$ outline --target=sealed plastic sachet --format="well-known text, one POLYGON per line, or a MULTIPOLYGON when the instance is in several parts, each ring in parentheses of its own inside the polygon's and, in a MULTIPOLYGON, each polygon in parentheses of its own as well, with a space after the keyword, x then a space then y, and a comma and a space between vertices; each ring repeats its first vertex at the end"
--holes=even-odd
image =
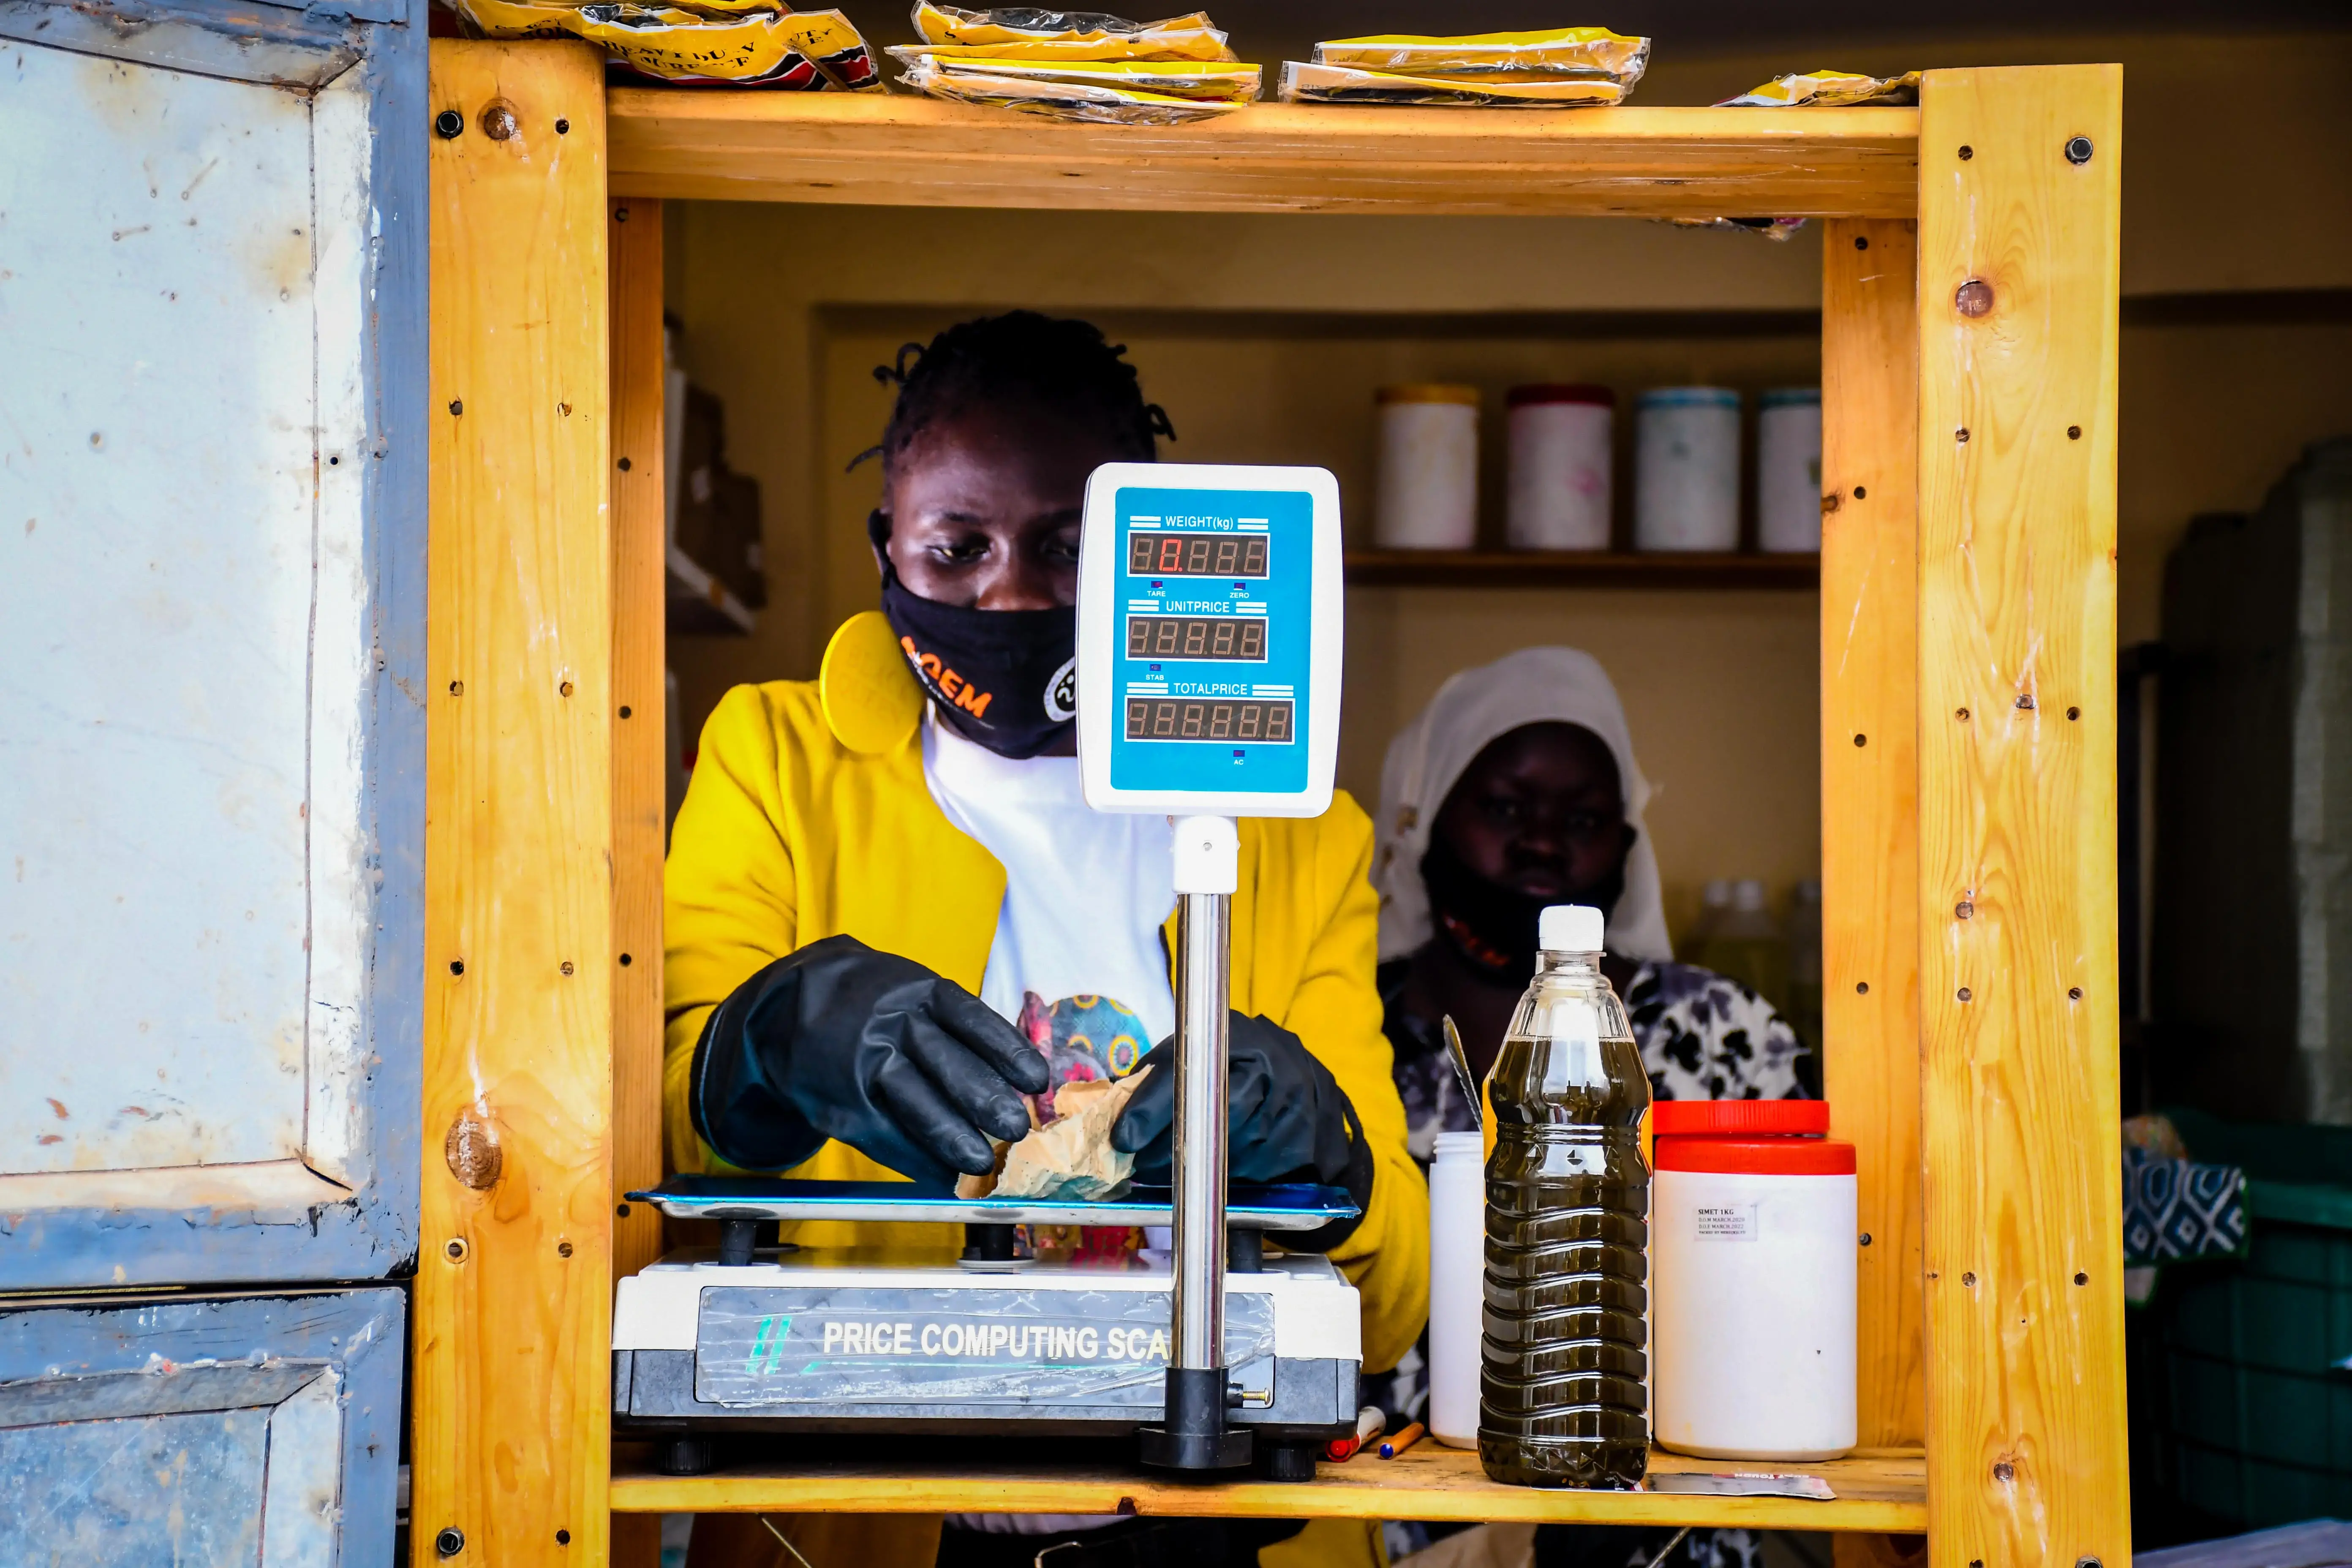
POLYGON ((1576 77, 1533 79, 1501 76, 1453 78, 1290 61, 1284 64, 1279 93, 1284 101, 1433 106, 1547 108, 1614 105, 1625 97, 1629 85, 1605 78, 1576 77))
POLYGON ((954 80, 984 75, 1052 84, 1141 91, 1207 102, 1238 104, 1255 100, 1260 89, 1260 67, 1238 62, 1165 61, 1087 61, 961 57, 940 60, 921 47, 894 46, 889 52, 907 64, 910 74, 931 67, 954 80))
POLYGON ((1321 42, 1314 47, 1312 64, 1423 76, 1466 76, 1522 75, 1552 78, 1578 76, 1606 77, 1630 89, 1646 69, 1651 40, 1646 37, 1622 36, 1604 27, 1580 26, 1545 30, 1447 37, 1382 35, 1321 42))
POLYGON ((933 97, 1020 110, 1050 118, 1097 123, 1177 125, 1217 117, 1239 110, 1247 100, 1186 97, 1108 79, 1099 81, 1079 79, 1073 74, 1037 77, 947 68, 926 58, 911 62, 900 80, 909 89, 933 97))
POLYGON ((747 86, 785 90, 877 89, 882 85, 871 53, 854 26, 838 11, 791 12, 730 0, 694 0, 687 5, 644 5, 629 0, 596 0, 585 5, 535 4, 516 0, 454 0, 462 19, 483 36, 502 38, 578 37, 604 47, 616 64, 635 75, 674 85, 747 86))
POLYGON ((1233 60, 1226 33, 1215 28, 1205 12, 1139 23, 1107 14, 1014 7, 968 10, 916 0, 911 16, 918 37, 937 51, 1003 58, 1087 60, 1233 60))
POLYGON ((1882 79, 1863 74, 1826 70, 1780 76, 1748 92, 1722 101, 1717 107, 1832 107, 1867 104, 1895 106, 1916 104, 1921 73, 1914 71, 1882 79))

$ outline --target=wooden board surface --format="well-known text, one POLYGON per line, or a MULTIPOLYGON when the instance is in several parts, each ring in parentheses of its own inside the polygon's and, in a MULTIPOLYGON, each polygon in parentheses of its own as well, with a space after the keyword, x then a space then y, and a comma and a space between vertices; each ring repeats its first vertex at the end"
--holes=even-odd
MULTIPOLYGON (((929 1512, 966 1510, 1208 1516, 1685 1523, 1777 1529, 1917 1531, 1926 1519, 1924 1461, 1916 1450, 1876 1454, 1822 1464, 1768 1467, 1824 1477, 1839 1496, 1833 1502, 1786 1498, 1714 1498, 1653 1492, 1580 1492, 1503 1486, 1486 1479, 1475 1455, 1425 1441, 1390 1462, 1365 1453, 1342 1465, 1321 1465, 1316 1482, 1289 1484, 1253 1479, 1211 1483, 1160 1478, 1131 1466, 1075 1467, 1062 1460, 974 1459, 961 1452, 922 1467, 856 1460, 742 1466, 701 1478, 672 1478, 655 1474, 644 1456, 626 1450, 615 1459, 612 1507, 625 1511, 929 1512)), ((1653 1454, 1652 1475, 1767 1468, 1653 1454)))
POLYGON ((1344 576, 1349 586, 1645 588, 1670 591, 1691 589, 1813 589, 1820 579, 1820 558, 1811 553, 1622 552, 1376 550, 1347 552, 1344 576))
POLYGON ((1918 278, 1920 368, 1920 914, 1931 1563, 1937 1567, 2084 1563, 2120 1568, 2129 1555, 2123 1352, 2117 1086, 2115 566, 2120 67, 1931 71, 1924 82, 1918 278), (2074 137, 2090 140, 2084 161, 2067 155, 2074 137))
POLYGON ((643 88, 611 94, 613 191, 623 195, 977 207, 1628 216, 1911 216, 1916 208, 1916 110, 1895 108, 1794 110, 1675 108, 1496 110, 1258 104, 1212 123, 1173 128, 1063 124, 1006 110, 904 96, 711 92, 643 88))
POLYGON ((584 46, 434 41, 430 100, 463 116, 459 135, 430 140, 431 456, 427 717, 426 946, 421 1254, 415 1285, 412 1522, 421 1555, 448 1530, 464 1542, 435 1560, 457 1565, 603 1563, 606 1549, 611 1277, 611 546, 608 531, 603 57, 584 46), (482 117, 496 106, 512 112, 513 134, 492 138, 482 117))
POLYGON ((1859 1174, 1858 1326, 1858 1435, 1864 1446, 1918 1445, 1924 1438, 1917 907, 1916 521, 1917 398, 1916 225, 1903 220, 1837 220, 1825 227, 1821 660, 1825 1090, 1837 1136, 1856 1143, 1859 1174))
POLYGON ((663 1247, 659 1212, 624 1202, 623 1194, 656 1184, 662 1177, 662 881, 667 810, 665 654, 666 584, 662 205, 658 200, 619 198, 609 203, 612 521, 614 1037, 613 1188, 616 1219, 613 1263, 615 1279, 655 1261, 663 1247))

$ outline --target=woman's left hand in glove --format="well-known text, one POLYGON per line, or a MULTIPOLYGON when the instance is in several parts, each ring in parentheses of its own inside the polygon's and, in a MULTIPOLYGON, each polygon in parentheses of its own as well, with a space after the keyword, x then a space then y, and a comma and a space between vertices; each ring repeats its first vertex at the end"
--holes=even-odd
MULTIPOLYGON (((1346 1185, 1360 1139, 1353 1109, 1333 1076, 1295 1035, 1261 1016, 1230 1014, 1228 1156, 1231 1180, 1254 1183, 1297 1181, 1346 1185)), ((1137 1089, 1112 1131, 1113 1147, 1136 1154, 1136 1177, 1151 1184, 1168 1183, 1172 1163, 1172 1122, 1178 1085, 1173 1039, 1162 1042, 1143 1059, 1158 1068, 1137 1089)))

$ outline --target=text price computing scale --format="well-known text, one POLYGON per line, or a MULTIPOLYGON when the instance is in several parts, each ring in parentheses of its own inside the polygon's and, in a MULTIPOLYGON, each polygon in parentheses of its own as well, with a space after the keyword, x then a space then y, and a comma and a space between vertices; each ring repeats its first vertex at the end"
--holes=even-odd
POLYGON ((1105 1202, 970 1199, 912 1184, 681 1176, 631 1196, 676 1217, 721 1220, 720 1253, 668 1258, 619 1282, 614 1321, 614 1419, 620 1434, 659 1436, 661 1468, 688 1474, 716 1463, 709 1438, 731 1433, 1135 1436, 1146 1463, 1192 1471, 1261 1466, 1277 1479, 1309 1479, 1322 1443, 1353 1432, 1360 1358, 1359 1294, 1321 1255, 1266 1255, 1261 1238, 1313 1230, 1359 1212, 1344 1189, 1312 1186, 1226 1187, 1229 901, 1238 884, 1237 816, 1318 816, 1331 800, 1338 736, 1343 605, 1337 481, 1323 468, 1115 462, 1094 471, 1086 492, 1077 606, 1077 733, 1085 798, 1093 810, 1171 816, 1179 922, 1173 1190, 1132 1187, 1105 1202), (914 1266, 875 1252, 758 1246, 762 1224, 817 1220, 911 1221, 963 1226, 967 1245, 959 1266, 914 1266), (1115 1268, 1022 1256, 1015 1226, 1171 1226, 1168 1251, 1123 1256, 1115 1268))

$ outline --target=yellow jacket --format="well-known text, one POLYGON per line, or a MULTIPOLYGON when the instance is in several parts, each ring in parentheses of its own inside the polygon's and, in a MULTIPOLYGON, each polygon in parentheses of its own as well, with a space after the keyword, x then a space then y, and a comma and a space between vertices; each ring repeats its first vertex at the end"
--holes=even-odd
MULTIPOLYGON (((738 687, 724 698, 704 730, 690 787, 675 825, 666 874, 666 1132, 672 1166, 688 1171, 726 1169, 693 1131, 686 1095, 694 1048, 709 1012, 761 967, 803 945, 839 932, 919 963, 977 994, 1006 888, 1003 866, 940 813, 923 779, 919 727, 924 700, 883 616, 872 611, 845 622, 828 649, 820 680, 738 687)), ((1367 879, 1373 838, 1368 816, 1343 793, 1319 819, 1247 819, 1240 824, 1240 886, 1232 904, 1231 1004, 1244 1014, 1261 1014, 1297 1035, 1332 1073, 1353 1104, 1375 1156, 1374 1185, 1364 1221, 1329 1257, 1361 1292, 1364 1367, 1385 1371, 1416 1341, 1427 1313, 1427 1186, 1410 1156, 1374 981, 1377 900, 1367 879)), ((960 1240, 941 1226, 809 1222, 790 1234, 810 1245, 889 1245, 952 1254, 960 1240)), ((829 1142, 795 1173, 825 1179, 892 1179, 895 1174, 842 1143, 829 1142)))

